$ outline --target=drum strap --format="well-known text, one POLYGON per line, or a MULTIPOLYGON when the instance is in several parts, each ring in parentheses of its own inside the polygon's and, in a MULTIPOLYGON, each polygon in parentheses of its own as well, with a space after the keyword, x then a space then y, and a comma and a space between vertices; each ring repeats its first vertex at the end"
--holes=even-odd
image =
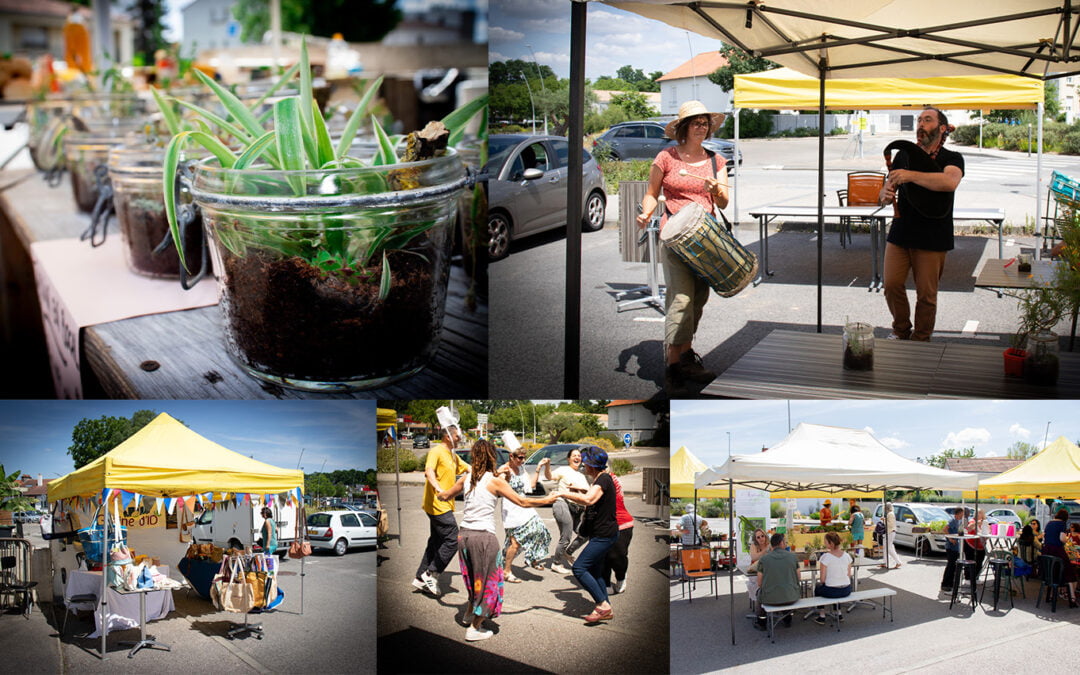
MULTIPOLYGON (((724 223, 724 224, 729 234, 732 230, 732 225, 722 210, 717 207, 713 203, 713 210, 714 214, 718 214, 724 223)), ((718 170, 716 156, 716 152, 706 149, 706 151, 710 159, 714 176, 714 180, 718 178, 718 170)))

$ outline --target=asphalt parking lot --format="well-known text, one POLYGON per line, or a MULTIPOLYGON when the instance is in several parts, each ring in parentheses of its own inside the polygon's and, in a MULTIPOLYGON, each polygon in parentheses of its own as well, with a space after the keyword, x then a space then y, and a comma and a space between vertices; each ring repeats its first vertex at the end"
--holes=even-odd
MULTIPOLYGON (((668 613, 661 610, 667 579, 667 547, 664 527, 644 520, 656 515, 656 507, 643 503, 638 495, 627 495, 627 507, 637 520, 631 547, 626 593, 611 597, 615 617, 610 623, 586 627, 581 618, 593 609, 593 602, 572 576, 526 570, 520 555, 514 572, 524 583, 506 584, 502 616, 488 623, 496 634, 486 641, 466 644, 461 619, 467 599, 456 556, 440 579, 443 595, 436 599, 413 588, 411 583, 428 537, 428 518, 421 508, 422 486, 401 485, 403 538, 398 531, 396 492, 392 482, 380 484, 382 499, 389 512, 391 540, 379 553, 378 671, 382 673, 403 672, 470 672, 651 673, 668 671, 668 613)), ((557 528, 549 507, 542 507, 541 516, 556 540, 557 528)), ((501 523, 496 523, 502 540, 501 523)))
POLYGON ((893 622, 882 618, 881 609, 859 607, 846 614, 840 631, 795 617, 792 627, 777 626, 775 645, 764 632, 753 629, 744 579, 737 574, 734 581, 734 617, 729 619, 729 578, 722 577, 717 600, 709 596, 708 584, 698 584, 693 603, 681 598, 678 583, 670 586, 671 673, 736 672, 838 672, 894 673, 907 672, 951 674, 996 672, 1057 673, 1073 669, 1065 664, 1080 656, 1080 610, 1068 608, 1063 600, 1053 614, 1045 601, 1035 608, 1038 581, 1026 582, 1026 597, 1016 596, 1012 608, 1004 593, 994 611, 991 589, 973 612, 968 601, 949 608, 949 595, 938 590, 946 559, 942 554, 915 560, 911 549, 899 548, 903 567, 888 571, 874 567, 860 571, 860 590, 884 586, 895 589, 893 622), (731 641, 733 620, 736 645, 731 641))
MULTIPOLYGON (((128 649, 118 643, 138 639, 138 629, 110 632, 107 641, 107 660, 99 660, 100 640, 73 637, 93 630, 93 618, 87 613, 68 617, 65 636, 58 638, 64 608, 58 605, 54 622, 51 604, 35 606, 29 620, 16 613, 0 613, 0 652, 7 672, 92 673, 138 672, 142 673, 271 672, 317 672, 322 673, 373 672, 375 668, 375 638, 373 629, 376 591, 376 551, 356 549, 341 557, 319 553, 304 560, 303 615, 301 611, 301 563, 294 559, 282 565, 278 581, 287 598, 275 612, 250 615, 250 623, 262 623, 266 636, 261 640, 251 637, 225 638, 232 623, 243 623, 245 616, 219 611, 193 591, 182 589, 173 591, 175 610, 165 618, 147 623, 147 632, 171 647, 171 651, 142 649, 131 659, 127 658, 128 649)), ((173 560, 170 564, 172 578, 182 579, 173 560)), ((39 591, 39 598, 44 602, 50 593, 39 591)), ((39 536, 36 545, 44 545, 39 536)))

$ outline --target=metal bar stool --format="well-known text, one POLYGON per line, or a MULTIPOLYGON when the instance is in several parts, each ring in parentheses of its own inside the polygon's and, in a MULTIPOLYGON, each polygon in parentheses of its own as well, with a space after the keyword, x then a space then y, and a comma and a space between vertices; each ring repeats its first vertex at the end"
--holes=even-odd
MULTIPOLYGON (((994 577, 993 582, 993 588, 994 610, 997 610, 1002 579, 1004 579, 1008 590, 1008 594, 1010 602, 1010 608, 1014 607, 1012 596, 1012 563, 1013 557, 1011 553, 999 551, 995 551, 993 555, 987 561, 994 577)), ((979 599, 980 605, 987 589, 987 584, 985 582, 979 599)))
POLYGON ((954 603, 959 596, 962 576, 963 575, 971 580, 971 589, 970 594, 972 611, 974 611, 976 604, 976 588, 977 578, 975 572, 975 568, 976 560, 961 559, 956 561, 953 585, 949 608, 952 609, 954 603))

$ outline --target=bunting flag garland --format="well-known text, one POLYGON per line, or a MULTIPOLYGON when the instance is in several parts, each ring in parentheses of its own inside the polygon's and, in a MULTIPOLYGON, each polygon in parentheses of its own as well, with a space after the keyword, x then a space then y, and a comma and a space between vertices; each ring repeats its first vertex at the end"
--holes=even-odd
POLYGON ((303 499, 301 487, 296 487, 293 491, 295 494, 296 501, 299 503, 303 499))
POLYGON ((156 501, 155 507, 158 514, 161 515, 163 510, 165 498, 159 497, 156 501))
POLYGON ((245 495, 241 493, 236 493, 234 496, 235 501, 235 505, 238 507, 242 505, 244 501, 245 495))
POLYGON ((141 507, 142 495, 138 493, 134 493, 134 504, 137 512, 141 507))
POLYGON ((194 508, 196 501, 196 496, 189 496, 184 499, 185 506, 190 513, 194 514, 194 508))

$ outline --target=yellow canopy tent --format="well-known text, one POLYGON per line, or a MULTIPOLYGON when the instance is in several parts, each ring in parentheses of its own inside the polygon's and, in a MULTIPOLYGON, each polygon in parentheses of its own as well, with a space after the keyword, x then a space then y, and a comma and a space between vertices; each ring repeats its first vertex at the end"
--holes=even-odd
MULTIPOLYGON (((925 104, 945 109, 1034 109, 1044 99, 1043 82, 1031 78, 1012 75, 973 75, 923 78, 884 77, 830 80, 825 92, 826 109, 921 109, 925 104)), ((763 109, 816 109, 819 104, 819 79, 787 68, 781 68, 757 73, 735 76, 734 107, 763 109)))
POLYGON ((1061 435, 1040 452, 1021 464, 992 478, 978 482, 978 496, 1010 497, 1017 498, 1040 496, 1044 498, 1061 497, 1075 498, 1080 497, 1080 448, 1061 435))
POLYGON ((380 432, 384 431, 389 428, 396 426, 397 420, 396 411, 391 409, 377 408, 377 431, 380 432))
MULTIPOLYGON (((707 465, 702 462, 683 445, 670 459, 670 484, 669 489, 671 498, 680 498, 693 499, 695 495, 694 488, 695 474, 708 469, 707 465)), ((728 498, 727 489, 705 488, 697 491, 697 498, 728 498)))
POLYGON ((266 494, 286 492, 304 486, 303 471, 283 469, 249 458, 202 437, 167 414, 162 413, 146 426, 109 452, 83 467, 50 483, 47 492, 49 501, 79 496, 87 497, 99 494, 105 489, 119 489, 151 497, 178 497, 207 492, 253 493, 266 494))

